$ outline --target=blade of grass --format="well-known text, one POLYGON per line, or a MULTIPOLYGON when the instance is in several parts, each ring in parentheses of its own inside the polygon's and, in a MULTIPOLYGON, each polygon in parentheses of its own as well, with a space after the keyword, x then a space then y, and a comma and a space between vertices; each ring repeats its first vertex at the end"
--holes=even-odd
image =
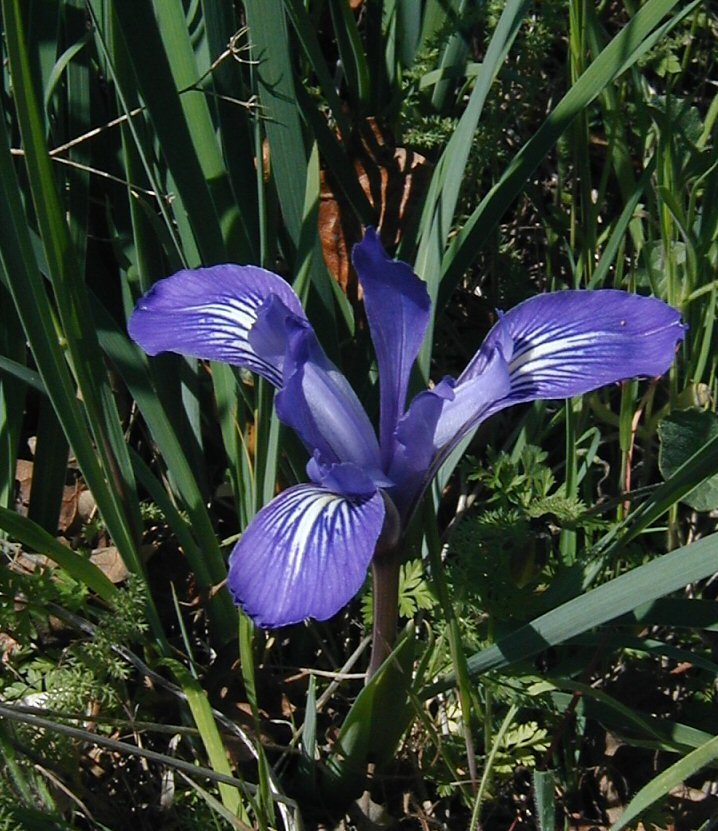
MULTIPOLYGON (((0 704, 0 714, 2 718, 27 724, 37 728, 64 735, 79 741, 108 748, 114 753, 139 757, 158 764, 182 771, 191 776, 197 776, 218 783, 226 784, 250 796, 257 791, 255 787, 235 777, 184 760, 111 738, 92 731, 54 722, 49 719, 23 712, 9 705, 0 704)), ((288 807, 294 807, 293 801, 279 794, 273 794, 274 800, 285 803, 288 807)))
POLYGON ((570 701, 584 688, 598 693, 580 697, 580 702, 576 710, 577 715, 595 720, 607 727, 629 737, 633 745, 674 753, 681 753, 699 746, 711 737, 711 733, 661 717, 639 713, 633 708, 625 706, 610 696, 587 685, 578 685, 570 678, 558 685, 564 686, 573 692, 559 692, 553 681, 542 680, 531 688, 532 694, 537 696, 548 691, 550 699, 558 712, 564 712, 570 701))
MULTIPOLYGON (((718 546, 718 534, 713 534, 694 543, 664 555, 559 606, 499 640, 495 645, 468 658, 468 673, 473 679, 490 670, 505 667, 526 659, 550 647, 629 612, 638 606, 682 588, 691 582, 702 579, 714 573, 718 546)), ((454 678, 446 678, 424 690, 423 697, 428 697, 455 684, 454 678)))
POLYGON ((271 170, 277 192, 280 196, 282 216, 294 247, 298 246, 302 219, 307 161, 296 98, 291 57, 292 52, 282 0, 247 0, 245 4, 252 48, 252 55, 257 64, 255 68, 267 139, 269 145, 271 170))
POLYGON ((28 513, 29 518, 38 524, 52 535, 58 530, 58 521, 67 474, 69 446, 61 425, 49 400, 45 398, 40 402, 32 477, 32 483, 28 513))
POLYGON ((435 109, 440 110, 444 108, 448 94, 451 89, 450 74, 458 70, 460 74, 463 70, 468 53, 467 33, 462 29, 461 18, 465 15, 469 0, 460 0, 456 12, 458 19, 442 51, 438 69, 440 77, 435 86, 431 98, 431 104, 435 109))
MULTIPOLYGON (((66 110, 65 129, 57 138, 62 142, 87 133, 92 128, 89 59, 88 49, 76 51, 66 66, 66 91, 63 102, 66 110)), ((81 273, 85 274, 88 230, 90 183, 90 173, 81 167, 65 167, 66 184, 64 190, 67 218, 74 256, 81 273)), ((65 37, 76 44, 84 44, 88 38, 84 0, 68 0, 62 8, 65 37)), ((68 157, 80 165, 92 166, 91 144, 82 142, 69 149, 68 157)))
MULTIPOLYGON (((403 67, 408 68, 413 64, 419 44, 423 20, 421 15, 417 13, 416 5, 413 0, 396 0, 396 43, 395 52, 403 67)), ((425 9, 423 17, 425 20, 427 13, 425 9)), ((427 5, 431 4, 431 0, 427 5)))
POLYGON ((534 798, 536 807, 536 814, 539 831, 552 831, 555 827, 555 793, 556 777, 553 771, 534 770, 533 777, 534 798))
MULTIPOLYGON (((192 537, 199 542, 185 547, 185 552, 201 587, 209 592, 226 578, 226 568, 206 506, 188 457, 168 415, 169 410, 154 392, 148 370, 148 358, 119 331, 112 318, 99 303, 94 302, 94 316, 98 323, 98 334, 102 348, 118 370, 138 406, 168 468, 172 483, 189 516, 192 529, 192 537)), ((229 639, 234 631, 236 615, 227 591, 215 593, 210 603, 211 617, 215 621, 221 638, 229 639)), ((174 526, 176 532, 184 536, 184 524, 174 526)))
POLYGON ((219 816, 227 822, 230 826, 238 831, 254 831, 251 826, 243 822, 237 817, 231 813, 228 809, 209 792, 203 788, 191 778, 182 772, 178 771, 179 776, 197 793, 198 793, 209 807, 219 816))
MULTIPOLYGON (((433 173, 420 222, 419 246, 415 263, 415 270, 426 282, 435 310, 441 278, 442 260, 447 239, 452 226, 473 138, 492 84, 516 36, 528 4, 526 0, 508 0, 490 42, 482 68, 464 112, 433 173)), ((434 323, 433 318, 429 325, 418 363, 424 378, 428 378, 434 323)))
MULTIPOLYGON (((691 650, 678 648, 657 640, 632 637, 619 629, 615 636, 607 637, 605 631, 596 636, 582 635, 568 641, 572 645, 588 646, 594 649, 598 648, 607 649, 628 649, 663 658, 667 658, 677 663, 686 662, 698 669, 702 669, 714 676, 718 675, 718 664, 705 658, 695 651, 691 650)), ((685 624, 681 624, 681 628, 692 628, 685 624)), ((621 624, 622 620, 614 622, 617 627, 621 624)), ((672 625, 669 621, 668 626, 672 625)))
MULTIPOLYGON (((205 692, 196 678, 178 661, 164 658, 163 662, 174 674, 183 690, 193 718, 213 770, 226 776, 231 777, 231 769, 224 744, 205 692)), ((222 803, 227 810, 246 824, 251 821, 242 800, 241 791, 221 781, 219 787, 222 803)))
MULTIPOLYGON (((39 112, 23 30, 19 0, 3 0, 2 9, 15 95, 16 111, 25 150, 25 159, 33 201, 65 340, 95 443, 93 454, 100 460, 106 483, 96 482, 92 490, 115 542, 130 568, 142 575, 142 569, 136 546, 139 536, 139 510, 127 451, 115 404, 104 371, 94 331, 88 302, 61 207, 39 112)), ((84 470, 81 458, 84 448, 72 446, 84 470)), ((34 313, 47 306, 47 302, 35 306, 34 313)), ((93 472, 97 461, 85 462, 93 472)), ((12 280, 14 275, 6 269, 12 280)))
MULTIPOLYGON (((223 256, 231 261, 245 261, 251 249, 238 204, 233 195, 205 93, 194 89, 200 75, 185 18, 182 0, 163 0, 154 3, 155 15, 175 87, 174 96, 181 91, 180 102, 193 147, 194 154, 199 163, 219 219, 226 252, 223 256)), ((153 55, 151 60, 156 61, 158 56, 153 55)), ((134 35, 138 37, 139 31, 135 30, 134 35)), ((150 85, 146 83, 145 92, 150 85)), ((128 40, 134 44, 138 41, 128 40)))
MULTIPOLYGON (((329 0, 328 4, 333 22, 333 28, 342 68, 346 81, 349 96, 354 101, 360 113, 369 106, 372 87, 369 81, 370 74, 353 11, 349 3, 344 0, 329 0)), ((375 69, 380 72, 380 68, 375 69)))
MULTIPOLYGON (((163 156, 171 173, 182 206, 174 206, 175 214, 188 223, 195 238, 202 262, 206 265, 227 261, 221 223, 226 218, 220 216, 209 188, 203 167, 204 154, 199 156, 192 131, 173 74, 168 53, 150 3, 130 4, 123 2, 113 2, 111 6, 123 38, 128 59, 132 67, 135 86, 140 92, 160 144, 163 156)), ((131 83, 129 78, 121 78, 123 84, 131 83)), ((213 134, 211 143, 216 147, 216 140, 213 134)), ((215 171, 214 163, 207 170, 215 171)), ((196 74, 190 82, 198 80, 196 74)))
MULTIPOLYGON (((260 722, 259 702, 257 693, 254 652, 253 648, 255 631, 254 624, 243 612, 239 614, 239 647, 241 671, 248 702, 250 706, 255 729, 255 735, 259 736, 261 731, 260 722)), ((257 802, 259 815, 264 816, 272 812, 271 803, 271 797, 273 782, 271 769, 267 763, 264 747, 260 741, 256 739, 255 748, 258 768, 259 786, 257 790, 258 798, 257 802)))
MULTIPOLYGON (((25 339, 19 319, 6 286, 7 275, 2 274, 3 283, 0 287, 0 506, 11 507, 15 500, 15 484, 16 464, 22 427, 27 387, 22 377, 12 372, 12 368, 16 366, 21 374, 33 372, 25 366, 26 354, 25 339)), ((0 258, 0 271, 2 271, 2 258, 0 258)))
MULTIPOLYGON (((11 293, 42 379, 70 444, 77 458, 86 481, 95 498, 112 536, 128 566, 141 574, 142 570, 133 535, 122 514, 116 493, 106 479, 97 455, 97 450, 88 431, 85 414, 82 410, 59 342, 56 321, 37 268, 24 211, 19 199, 20 189, 12 163, 5 126, 5 114, 0 111, 0 254, 11 293)), ((151 601, 148 606, 148 614, 155 636, 163 643, 162 629, 151 601)), ((12 7, 4 19, 7 26, 16 21, 12 7)))
MULTIPOLYGON (((46 391, 38 373, 28 368, 22 363, 13 360, 0 354, 0 370, 6 374, 15 378, 25 385, 45 395, 46 391)), ((9 301, 6 307, 12 308, 9 301)))
POLYGON ((659 774, 646 785, 638 791, 626 807, 619 820, 612 825, 610 831, 620 831, 654 804, 687 779, 718 758, 718 735, 691 752, 659 774))
POLYGON ((486 759, 483 770, 480 784, 476 794, 469 827, 469 831, 475 831, 479 827, 480 811, 485 790, 489 784, 494 761, 499 750, 504 737, 513 723, 519 709, 518 705, 511 704, 496 734, 493 739, 491 749, 486 759))
POLYGON ((326 63, 314 25, 301 0, 284 0, 284 4, 291 23, 297 36, 301 47, 319 83, 322 93, 328 104, 340 135, 347 137, 351 134, 350 123, 344 111, 344 107, 337 92, 335 82, 326 63))
POLYGON ((369 202, 358 181, 355 169, 342 144, 327 124, 325 116, 321 113, 306 91, 298 85, 297 92, 297 99, 301 107, 303 116, 321 151, 322 158, 332 178, 332 183, 337 185, 353 211, 364 225, 377 225, 376 212, 369 202))
MULTIPOLYGON (((93 23, 93 29, 99 60, 108 77, 112 79, 115 94, 122 116, 123 160, 131 197, 130 208, 144 205, 139 196, 133 194, 132 184, 137 184, 155 195, 156 207, 162 218, 162 224, 158 222, 153 209, 146 209, 147 224, 157 226, 157 237, 172 242, 164 246, 164 253, 175 270, 190 262, 199 262, 199 254, 194 236, 183 219, 184 211, 182 200, 171 200, 158 162, 154 150, 154 138, 135 84, 129 54, 119 26, 107 22, 112 18, 111 7, 103 0, 89 0, 87 8, 93 23), (170 201, 177 210, 173 217, 170 211, 170 201)), ((145 270, 143 257, 147 252, 147 245, 139 245, 137 264, 142 282, 142 288, 146 291, 151 285, 150 277, 162 272, 160 268, 145 270)), ((135 215, 132 229, 137 233, 139 219, 135 215)))
POLYGON ((541 126, 513 159, 502 176, 472 213, 450 246, 443 259, 440 298, 445 298, 454 288, 465 271, 469 268, 481 245, 500 221, 511 202, 518 196, 526 181, 576 116, 590 104, 608 84, 633 65, 656 42, 657 36, 663 36, 694 10, 701 0, 694 0, 686 5, 665 24, 659 26, 661 20, 674 8, 679 0, 648 0, 591 64, 556 106, 541 126))
POLYGON ((254 190, 254 153, 251 121, 248 117, 249 105, 243 107, 237 100, 250 102, 251 97, 243 66, 248 61, 241 56, 246 47, 239 38, 242 34, 234 7, 223 0, 202 0, 202 14, 213 69, 210 78, 202 84, 214 96, 210 103, 214 104, 215 118, 234 201, 241 208, 239 215, 244 227, 245 242, 249 247, 245 252, 231 253, 241 262, 255 262, 259 261, 256 194, 254 190))
POLYGON ((66 571, 71 577, 94 591, 105 600, 111 603, 115 597, 117 589, 97 566, 58 541, 33 521, 6 508, 0 506, 0 527, 14 539, 34 551, 45 555, 66 571))
POLYGON ((616 221, 608 241, 604 248, 599 261, 586 287, 592 289, 604 287, 607 283, 609 270, 612 266, 629 227, 635 219, 635 212, 641 197, 655 170, 655 156, 652 155, 633 191, 627 199, 619 217, 616 221))

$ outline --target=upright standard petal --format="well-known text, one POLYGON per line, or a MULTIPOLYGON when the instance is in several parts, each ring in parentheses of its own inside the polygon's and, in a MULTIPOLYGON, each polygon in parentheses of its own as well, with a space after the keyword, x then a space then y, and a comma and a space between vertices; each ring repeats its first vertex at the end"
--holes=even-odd
POLYGON ((497 341, 512 341, 512 353, 508 355, 511 390, 504 402, 497 402, 496 410, 510 404, 546 398, 566 398, 588 392, 604 385, 635 377, 655 377, 665 373, 673 361, 677 345, 684 337, 685 329, 679 312, 656 298, 639 296, 616 290, 581 291, 577 290, 540 295, 525 301, 504 314, 489 334, 481 348, 459 379, 460 384, 479 378, 497 341))
POLYGON ((363 241, 353 247, 352 259, 364 293, 364 303, 377 358, 380 384, 380 439, 383 461, 387 466, 392 452, 394 429, 404 410, 411 369, 420 350, 430 315, 430 298, 425 285, 406 263, 389 259, 375 230, 368 227, 363 241))
POLYGON ((379 492, 362 499, 347 499, 318 486, 303 484, 286 490, 260 511, 244 533, 232 553, 230 560, 228 586, 235 601, 260 626, 270 628, 293 624, 308 618, 326 620, 342 608, 361 588, 383 526, 385 511, 383 498, 379 492))
POLYGON ((438 468, 462 439, 492 413, 496 401, 500 401, 509 393, 510 385, 507 363, 500 345, 496 344, 480 373, 474 380, 459 383, 447 377, 433 388, 418 394, 413 400, 405 416, 400 420, 396 431, 397 445, 388 475, 396 484, 395 489, 389 491, 404 517, 423 492, 438 468))
POLYGON ((370 475, 379 474, 381 463, 378 444, 374 430, 368 417, 347 379, 326 356, 309 325, 292 321, 288 324, 291 331, 284 361, 284 385, 274 400, 278 417, 297 432, 309 450, 319 452, 320 461, 325 465, 351 461, 370 475))
POLYGON ((278 275, 254 266, 229 265, 181 271, 168 278, 158 281, 138 303, 129 321, 128 328, 131 337, 150 355, 171 351, 194 357, 215 360, 245 367, 261 375, 277 386, 281 383, 281 365, 257 353, 248 340, 248 336, 262 309, 273 297, 281 302, 287 313, 306 321, 300 301, 290 286, 278 275))

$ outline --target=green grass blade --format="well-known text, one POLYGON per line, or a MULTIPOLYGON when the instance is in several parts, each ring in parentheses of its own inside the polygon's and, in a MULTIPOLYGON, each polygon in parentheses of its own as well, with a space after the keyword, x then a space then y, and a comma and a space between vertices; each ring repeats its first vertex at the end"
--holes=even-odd
MULTIPOLYGON (((653 639, 644 639, 627 635, 620 630, 615 636, 607 637, 605 631, 596 636, 584 635, 571 639, 570 644, 589 646, 593 648, 629 649, 677 662, 689 662, 698 669, 702 669, 714 676, 718 676, 718 664, 703 657, 694 650, 681 649, 653 639)), ((691 628, 680 620, 680 624, 675 628, 691 628)), ((631 616, 625 618, 615 622, 617 627, 631 616)), ((671 627, 673 623, 669 621, 667 625, 671 627)))
POLYGON ((147 122, 135 82, 129 54, 119 26, 107 22, 112 16, 109 5, 102 0, 89 0, 87 8, 93 22, 93 29, 99 59, 107 75, 112 81, 122 119, 123 159, 130 197, 130 207, 133 214, 133 232, 138 254, 136 264, 140 272, 143 290, 147 290, 158 274, 163 273, 163 267, 151 268, 154 259, 146 263, 144 259, 148 254, 147 233, 138 222, 137 206, 145 208, 146 224, 155 227, 158 240, 166 240, 163 253, 174 271, 191 262, 198 262, 200 258, 195 238, 186 220, 182 200, 172 200, 172 206, 176 211, 172 213, 164 168, 156 158, 151 124, 147 122), (134 190, 133 185, 139 186, 155 195, 151 206, 134 190), (162 221, 154 215, 157 209, 162 221))
POLYGON ((244 261, 248 256, 251 248, 237 203, 233 194, 205 93, 194 88, 201 74, 193 50, 181 0, 160 0, 154 3, 155 14, 177 93, 181 92, 180 99, 185 121, 189 130, 194 152, 208 186, 221 227, 227 258, 231 261, 244 261))
MULTIPOLYGON (((228 777, 232 774, 225 747, 206 694, 199 683, 183 665, 176 660, 166 659, 162 662, 168 666, 180 683, 213 770, 228 777)), ((219 789, 222 801, 226 809, 246 823, 250 822, 245 808, 239 790, 225 783, 219 783, 219 789)))
POLYGON ((245 5, 249 27, 253 58, 257 61, 256 72, 265 128, 270 151, 270 163, 276 191, 280 196, 282 217, 294 246, 298 245, 302 221, 307 159, 296 100, 290 43, 282 0, 247 0, 245 5))
MULTIPOLYGON (((226 578, 226 568, 206 506, 188 457, 168 415, 169 408, 163 406, 163 400, 155 393, 150 376, 147 357, 120 332, 109 314, 96 302, 94 306, 100 342, 105 353, 115 365, 137 404, 168 469, 173 486, 190 518, 193 538, 198 542, 185 547, 185 552, 201 587, 207 591, 226 578)), ((209 605, 217 618, 216 623, 226 639, 234 632, 236 615, 227 592, 218 592, 209 605)), ((155 498, 162 498, 156 493, 155 498)))
MULTIPOLYGON (((325 116, 321 113, 306 91, 297 87, 297 99, 301 107, 303 116, 307 122, 321 151, 322 158, 332 178, 332 183, 337 185, 355 214, 364 225, 377 225, 376 211, 371 205, 358 180, 354 166, 340 141, 327 124, 325 116)), ((314 233, 316 238, 316 227, 314 233)))
MULTIPOLYGON (((85 273, 87 248, 90 193, 90 173, 83 167, 92 166, 91 146, 83 141, 68 151, 68 158, 77 163, 79 167, 66 167, 64 194, 67 217, 73 252, 81 273, 85 273)), ((78 49, 66 65, 66 93, 62 99, 67 113, 64 132, 55 137, 61 141, 66 141, 88 133, 92 127, 90 66, 89 49, 78 49)), ((63 9, 65 37, 74 42, 74 46, 85 45, 89 38, 86 23, 84 0, 68 0, 63 9)))
POLYGON ((465 14, 467 7, 467 0, 461 0, 457 11, 457 15, 459 19, 442 51, 438 70, 440 78, 435 85, 431 98, 431 105, 438 110, 443 110, 447 97, 451 89, 451 83, 449 77, 457 70, 461 73, 465 64, 468 53, 468 33, 462 30, 460 20, 465 14))
MULTIPOLYGON (((527 0, 510 0, 505 5, 489 46, 482 68, 466 108, 433 173, 420 224, 419 246, 415 264, 416 271, 426 282, 435 310, 441 278, 442 263, 446 242, 454 222, 456 208, 473 139, 490 88, 516 36, 527 5, 527 0)), ((424 377, 428 377, 433 334, 433 320, 428 329, 418 362, 424 377)))
MULTIPOLYGON (((714 573, 718 547, 718 534, 713 534, 694 543, 662 556, 561 605, 501 639, 493 646, 471 657, 467 662, 472 679, 493 669, 502 668, 527 659, 539 652, 629 612, 638 606, 676 591, 693 581, 702 579, 714 573)), ((454 684, 453 678, 446 678, 424 691, 426 698, 454 684)))
POLYGON ((251 97, 241 58, 242 41, 238 39, 241 29, 233 5, 220 0, 201 0, 208 47, 214 68, 210 78, 202 84, 212 96, 210 103, 214 104, 215 118, 234 201, 238 207, 245 241, 249 248, 244 252, 230 251, 230 258, 242 262, 259 262, 259 246, 258 209, 255 190, 254 147, 249 105, 242 107, 242 102, 249 101, 251 97), (221 59, 230 50, 230 56, 221 59))
MULTIPOLYGON (((203 264, 207 265, 227 260, 221 222, 226 218, 220 216, 207 183, 203 162, 207 155, 198 156, 195 139, 179 94, 166 46, 149 3, 114 2, 112 6, 133 72, 134 82, 144 101, 182 205, 174 208, 179 220, 188 221, 197 244, 203 264)), ((204 161, 210 171, 216 171, 214 164, 204 161)), ((211 143, 216 147, 216 140, 213 134, 211 143)), ((196 74, 190 82, 199 80, 196 74)), ((131 79, 122 79, 126 85, 131 79)), ((180 20, 184 24, 184 13, 180 20)))
MULTIPOLYGON (((25 340, 20 322, 6 286, 6 275, 2 274, 4 284, 0 284, 0 506, 11 507, 15 500, 15 480, 16 464, 22 427, 26 390, 26 378, 31 377, 32 371, 25 366, 26 353, 25 340), (18 375, 12 370, 18 369, 18 375)), ((2 260, 0 256, 0 271, 2 271, 2 260)))
MULTIPOLYGON (((656 41, 656 29, 660 22, 677 4, 679 0, 648 0, 585 71, 552 111, 549 116, 509 164, 501 178, 491 189, 471 215, 445 255, 442 265, 441 292, 443 298, 455 287, 461 276, 471 264, 482 244, 500 221, 509 205, 520 193, 526 181, 576 116, 594 100, 606 86, 637 61, 656 41)), ((700 0, 694 0, 684 7, 659 30, 663 35, 699 6, 700 0)))
MULTIPOLYGON (((5 356, 0 355, 0 371, 19 380, 22 384, 31 388, 42 394, 46 394, 46 390, 39 374, 21 363, 5 356)), ((10 302, 6 307, 11 308, 10 302)))
MULTIPOLYGON (((371 88, 369 80, 370 74, 353 11, 347 0, 329 0, 329 4, 337 46, 350 97, 356 104, 360 111, 368 106, 370 100, 371 88)), ((367 8, 367 13, 371 14, 372 10, 367 8)))
MULTIPOLYGON (((95 481, 91 488, 115 542, 130 568, 139 573, 143 571, 136 547, 139 536, 139 511, 129 459, 115 404, 105 376, 87 299, 60 202, 42 125, 24 36, 22 17, 18 0, 4 0, 2 5, 10 64, 16 97, 16 111, 25 148, 25 158, 31 191, 64 336, 82 397, 95 443, 94 449, 84 444, 73 448, 84 472, 86 467, 95 481), (102 473, 96 478, 97 458, 101 459, 102 473)), ((48 305, 45 300, 34 305, 33 316, 48 305)), ((37 286, 37 299, 44 298, 42 287, 37 286)), ((5 267, 12 281, 17 278, 5 267)), ((28 320, 21 314, 27 332, 28 320)), ((25 287, 18 287, 16 299, 25 287)), ((16 234, 26 236, 26 228, 16 234)), ((39 279, 35 272, 33 282, 39 279)))
POLYGON ((688 494, 703 481, 718 472, 718 435, 705 444, 702 449, 691 457, 641 505, 632 512, 625 523, 613 527, 600 543, 599 548, 604 556, 611 556, 649 527, 684 496, 688 494), (621 537, 614 542, 620 531, 621 537))
POLYGON ((106 601, 112 602, 117 590, 104 573, 91 562, 59 542, 37 524, 9 509, 0 506, 0 528, 20 543, 36 552, 43 554, 55 562, 74 579, 90 588, 106 601))
POLYGON ((395 753, 402 736, 413 718, 414 712, 409 694, 412 684, 412 668, 415 652, 414 625, 410 624, 394 649, 356 698, 344 720, 327 766, 329 794, 342 794, 347 800, 360 793, 364 787, 368 763, 373 762, 378 766, 386 764, 395 753))
POLYGON ((609 239, 603 250, 599 261, 586 287, 592 289, 606 287, 608 275, 629 227, 635 219, 635 214, 639 201, 655 170, 655 155, 645 167, 644 171, 633 192, 627 200, 616 222, 609 239))
POLYGON ((612 825, 610 831, 620 831, 637 818, 654 804, 687 779, 718 758, 718 735, 691 752, 662 772, 636 793, 617 822, 612 825))
POLYGON ((539 831, 552 831, 555 827, 555 793, 556 777, 553 771, 535 770, 533 774, 533 782, 536 813, 539 831))
POLYGON ((414 0, 396 0, 395 6, 396 10, 396 55, 404 67, 410 67, 414 60, 421 35, 422 17, 418 12, 414 0))
POLYGON ((179 772, 180 777, 199 795, 212 810, 216 814, 227 822, 231 828, 237 829, 237 831, 254 831, 254 828, 243 822, 237 817, 232 814, 227 808, 208 791, 203 788, 184 773, 179 772))
POLYGON ((351 129, 340 98, 336 90, 335 82, 324 58, 315 27, 309 14, 300 0, 283 0, 290 21, 299 41, 301 47, 319 83, 322 93, 328 104, 340 134, 346 136, 350 135, 351 129))
POLYGON ((486 758, 480 783, 475 797, 473 810, 469 827, 469 831, 477 831, 479 824, 480 811, 484 794, 489 784, 492 770, 496 756, 499 751, 504 737, 515 720, 519 707, 516 703, 512 703, 509 708, 496 734, 493 738, 491 749, 486 758))
MULTIPOLYGON (((135 528, 124 514, 125 506, 115 487, 115 470, 111 473, 113 485, 105 474, 104 465, 112 465, 107 448, 96 444, 89 432, 85 413, 78 399, 75 383, 71 377, 60 342, 58 326, 39 273, 23 207, 19 197, 20 189, 11 158, 5 126, 5 115, 0 111, 0 257, 12 297, 34 356, 39 373, 70 445, 73 449, 87 484, 93 494, 110 533, 128 567, 140 575, 144 572, 136 546, 135 528), (98 452, 104 464, 99 461, 98 452)), ((6 2, 3 7, 5 19, 9 39, 14 39, 14 48, 21 47, 22 26, 18 31, 16 9, 6 2)), ((164 635, 151 598, 148 602, 147 614, 159 644, 164 646, 164 635)), ((36 107, 31 107, 26 114, 35 113, 31 131, 34 135, 39 129, 36 107)), ((101 361, 99 353, 85 355, 91 361, 101 361)), ((34 151, 43 159, 42 147, 35 146, 34 151)), ((94 388, 88 390, 87 398, 91 399, 95 392, 94 388)), ((125 455, 124 436, 119 431, 125 455)), ((46 172, 53 186, 51 170, 46 172)), ((16 55, 26 65, 26 57, 16 55)), ((41 132, 34 142, 42 142, 41 132)), ((74 323, 82 327, 82 322, 75 318, 74 323)), ((16 95, 23 86, 16 84, 16 95)), ((84 320, 85 325, 92 318, 88 315, 84 320)), ((21 72, 27 73, 26 66, 21 66, 21 72)))
POLYGON ((40 402, 32 478, 32 484, 28 514, 29 518, 53 535, 57 532, 63 493, 67 475, 69 446, 61 425, 49 400, 44 399, 40 402))

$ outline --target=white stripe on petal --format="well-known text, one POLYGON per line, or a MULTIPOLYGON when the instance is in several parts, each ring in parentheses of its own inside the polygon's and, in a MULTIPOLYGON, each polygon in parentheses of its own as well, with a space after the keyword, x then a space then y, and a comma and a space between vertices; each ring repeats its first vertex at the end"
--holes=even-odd
POLYGON ((527 364, 535 364, 531 368, 532 372, 540 371, 541 367, 553 367, 556 355, 564 351, 568 352, 573 355, 578 354, 581 348, 596 342, 597 338, 597 333, 576 334, 552 339, 550 331, 543 337, 534 339, 525 347, 524 351, 517 350, 509 364, 509 370, 511 374, 525 368, 527 364), (540 360, 545 358, 550 358, 550 360, 540 360))
MULTIPOLYGON (((585 291, 580 290, 541 295, 523 302, 505 314, 486 340, 491 344, 499 332, 508 333, 514 344, 509 364, 512 392, 505 403, 547 398, 563 398, 584 393, 604 385, 635 377, 655 377, 665 372, 674 358, 676 344, 682 340, 684 331, 679 312, 656 298, 644 297, 616 290, 585 291)), ((479 366, 483 347, 471 363, 479 366)))
POLYGON ((385 510, 383 498, 379 492, 362 499, 345 498, 316 485, 304 484, 289 489, 278 496, 255 517, 231 555, 228 585, 235 600, 259 626, 274 627, 296 623, 310 617, 323 620, 332 616, 358 592, 364 581, 383 523, 385 510))
POLYGON ((219 265, 204 269, 185 270, 158 282, 138 303, 128 325, 130 334, 148 354, 154 355, 166 351, 243 366, 256 372, 278 386, 281 382, 281 362, 283 354, 267 356, 258 353, 250 342, 249 335, 260 314, 271 300, 277 300, 286 313, 306 321, 300 302, 291 287, 278 275, 253 266, 219 265))

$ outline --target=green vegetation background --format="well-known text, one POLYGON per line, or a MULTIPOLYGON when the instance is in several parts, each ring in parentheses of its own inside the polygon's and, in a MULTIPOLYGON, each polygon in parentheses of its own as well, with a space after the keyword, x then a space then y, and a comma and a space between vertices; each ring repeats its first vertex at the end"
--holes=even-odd
POLYGON ((718 469, 715 324, 718 250, 716 11, 698 0, 493 2, 462 0, 155 0, 2 0, 0 115, 0 724, 0 828, 261 828, 367 827, 520 829, 657 827, 714 828, 718 720, 715 715, 718 469), (494 311, 545 289, 618 287, 658 296, 681 309, 690 329, 673 370, 658 382, 631 382, 564 404, 537 403, 489 422, 466 455, 449 460, 414 532, 402 574, 400 612, 407 629, 394 663, 363 688, 372 589, 333 621, 261 633, 233 607, 223 584, 230 544, 275 491, 303 478, 304 452, 273 415, 271 389, 247 374, 170 355, 148 360, 126 336, 125 322, 138 296, 157 279, 181 268, 224 262, 255 262, 286 275, 303 299, 329 353, 345 369, 363 399, 376 404, 376 374, 346 253, 364 225, 381 223, 385 243, 426 281, 436 310, 417 370, 417 384, 461 368, 490 325, 494 311))

